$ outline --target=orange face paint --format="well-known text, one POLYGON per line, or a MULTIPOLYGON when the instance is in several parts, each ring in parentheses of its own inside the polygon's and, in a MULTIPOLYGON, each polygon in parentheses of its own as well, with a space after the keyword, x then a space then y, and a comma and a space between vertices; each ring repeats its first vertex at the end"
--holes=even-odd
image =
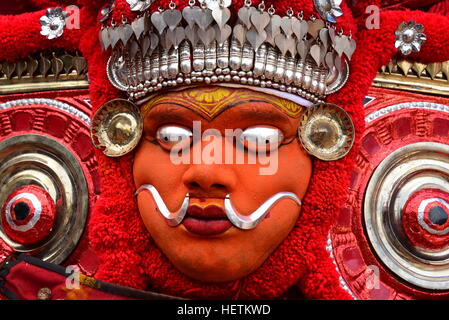
MULTIPOLYGON (((152 196, 147 192, 139 193, 138 204, 143 221, 155 242, 177 269, 194 279, 210 282, 228 281, 241 278, 258 268, 290 232, 300 214, 300 207, 292 201, 282 200, 272 207, 264 220, 253 230, 243 230, 231 225, 224 214, 223 207, 225 195, 230 195, 236 210, 244 215, 250 214, 277 192, 292 192, 301 200, 306 192, 312 172, 312 161, 296 137, 299 120, 303 108, 288 101, 261 93, 257 93, 244 89, 233 89, 218 87, 200 87, 177 92, 172 92, 148 102, 142 109, 145 119, 144 137, 135 155, 133 174, 136 187, 148 184, 155 186, 170 211, 175 213, 181 206, 187 193, 190 195, 190 209, 182 224, 175 227, 169 226, 158 210, 152 196), (219 145, 235 147, 224 136, 225 130, 258 127, 275 129, 282 132, 283 140, 280 146, 269 155, 277 157, 277 171, 270 175, 260 175, 261 162, 237 164, 193 162, 174 164, 170 157, 170 153, 158 143, 157 134, 162 126, 173 126, 191 130, 194 121, 200 122, 202 132, 213 129, 223 134, 218 140, 219 145)), ((202 148, 206 148, 212 141, 198 141, 202 148)), ((249 151, 236 150, 235 153, 249 151)))

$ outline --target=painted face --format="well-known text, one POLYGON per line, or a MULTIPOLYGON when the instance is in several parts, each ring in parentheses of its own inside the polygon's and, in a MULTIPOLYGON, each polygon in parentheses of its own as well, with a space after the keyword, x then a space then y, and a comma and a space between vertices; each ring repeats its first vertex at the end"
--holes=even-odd
POLYGON ((133 173, 136 188, 151 184, 158 193, 163 204, 151 192, 145 191, 138 193, 138 206, 144 223, 155 242, 176 268, 193 279, 209 282, 231 281, 241 278, 256 270, 288 235, 300 214, 301 208, 299 203, 291 198, 282 198, 267 209, 262 206, 276 195, 288 193, 299 199, 303 198, 308 186, 312 170, 312 161, 297 138, 297 131, 300 116, 304 108, 286 100, 248 90, 217 87, 200 87, 166 94, 155 98, 142 107, 144 118, 144 137, 136 152, 133 173), (232 200, 232 205, 242 221, 251 220, 255 211, 265 213, 258 223, 249 224, 251 228, 244 228, 231 221, 225 210, 226 196, 232 200), (185 215, 178 225, 171 223, 161 214, 166 206, 167 212, 174 214, 182 210, 184 203, 185 215))

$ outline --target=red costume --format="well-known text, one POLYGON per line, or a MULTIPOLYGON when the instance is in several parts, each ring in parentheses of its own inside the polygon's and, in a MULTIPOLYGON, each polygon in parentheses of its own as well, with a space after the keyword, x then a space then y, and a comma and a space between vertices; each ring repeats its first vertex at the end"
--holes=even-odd
MULTIPOLYGON (((265 261, 254 271, 240 279, 224 282, 205 282, 193 279, 178 270, 156 244, 142 221, 135 195, 136 187, 133 178, 134 152, 115 158, 106 157, 102 150, 96 150, 101 189, 86 224, 87 233, 73 255, 63 264, 75 264, 82 260, 95 264, 87 274, 100 281, 141 290, 129 293, 114 291, 118 296, 132 296, 136 298, 149 298, 141 291, 151 291, 159 294, 187 298, 225 298, 249 299, 270 298, 353 299, 354 295, 343 279, 329 251, 330 231, 348 200, 350 180, 365 128, 365 115, 363 101, 379 68, 389 62, 400 50, 395 48, 395 32, 402 22, 415 21, 423 26, 427 40, 408 57, 423 63, 449 60, 449 49, 441 44, 447 43, 446 27, 449 20, 442 15, 407 10, 379 10, 380 29, 367 29, 365 8, 369 3, 357 1, 353 6, 343 1, 340 6, 343 14, 337 17, 334 25, 338 36, 345 35, 350 43, 351 37, 358 43, 352 57, 347 46, 343 61, 349 61, 349 77, 341 89, 322 99, 344 109, 352 120, 354 128, 354 145, 347 155, 334 161, 325 161, 314 157, 312 175, 306 192, 302 200, 301 214, 289 234, 265 261)), ((39 18, 45 14, 45 10, 0 17, 1 60, 11 60, 23 58, 35 52, 51 48, 61 48, 67 50, 79 49, 87 60, 90 81, 89 94, 92 116, 107 102, 116 98, 127 98, 108 81, 107 66, 112 50, 107 46, 106 51, 101 50, 98 33, 105 28, 116 28, 139 19, 146 11, 132 11, 128 0, 117 0, 109 13, 108 1, 89 1, 79 0, 77 4, 80 8, 80 29, 65 29, 62 35, 54 39, 45 39, 41 34, 39 18)), ((282 17, 291 7, 295 16, 300 12, 308 20, 310 16, 321 17, 312 0, 265 1, 265 8, 273 6, 282 17)), ((26 293, 19 284, 6 284, 7 292, 1 292, 10 298, 9 290, 21 298, 32 298, 34 293, 26 293)), ((35 0, 28 7, 40 9, 66 5, 50 1, 35 0)), ((161 7, 168 11, 169 1, 152 1, 147 13, 154 13, 161 7)), ((52 298, 63 297, 66 292, 56 289, 63 280, 58 280, 52 289, 52 298)), ((234 0, 229 8, 233 15, 246 4, 234 0)), ((187 1, 174 1, 177 10, 181 10, 188 6, 187 1)), ((4 243, 3 256, 8 256, 13 250, 4 243)), ((90 298, 117 298, 92 294, 90 298)), ((252 6, 257 7, 261 1, 253 1, 252 6)), ((89 280, 81 283, 89 288, 89 280)), ((309 29, 316 20, 309 20, 309 29)), ((93 185, 87 187, 92 194, 93 185)))

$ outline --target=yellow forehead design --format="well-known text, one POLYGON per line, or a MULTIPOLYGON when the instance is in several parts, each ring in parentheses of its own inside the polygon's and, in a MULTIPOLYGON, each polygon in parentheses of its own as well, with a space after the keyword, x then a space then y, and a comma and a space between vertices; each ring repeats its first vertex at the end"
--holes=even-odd
POLYGON ((154 98, 141 108, 144 116, 155 106, 166 103, 177 104, 191 108, 197 111, 207 118, 212 119, 227 108, 239 103, 255 101, 268 102, 282 110, 288 115, 292 117, 298 117, 303 109, 303 107, 288 100, 247 90, 232 89, 221 87, 204 87, 185 90, 177 92, 176 95, 172 94, 167 96, 162 94, 154 98))

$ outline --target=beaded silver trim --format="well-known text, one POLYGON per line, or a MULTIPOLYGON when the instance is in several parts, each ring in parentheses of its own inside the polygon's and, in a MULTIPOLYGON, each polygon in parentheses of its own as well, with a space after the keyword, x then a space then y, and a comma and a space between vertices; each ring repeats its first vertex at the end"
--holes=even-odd
POLYGON ((232 28, 228 23, 231 19, 231 13, 225 2, 217 6, 214 0, 198 6, 191 0, 188 6, 180 12, 172 1, 168 10, 161 9, 152 13, 147 12, 130 24, 124 19, 119 27, 112 21, 110 27, 103 26, 99 36, 104 50, 113 49, 107 67, 107 73, 110 81, 118 90, 127 91, 131 100, 139 100, 150 94, 166 88, 195 84, 230 83, 274 89, 298 95, 313 102, 320 102, 325 96, 338 90, 344 85, 349 75, 349 67, 348 63, 355 49, 355 41, 349 36, 344 35, 342 29, 338 33, 331 24, 312 16, 308 20, 304 19, 302 12, 296 14, 290 9, 283 17, 276 15, 273 5, 267 11, 263 2, 256 8, 252 6, 250 0, 246 0, 244 6, 238 10, 237 22, 232 28))
POLYGON ((390 106, 371 113, 365 117, 365 123, 369 123, 379 118, 380 117, 393 112, 404 109, 424 109, 444 112, 449 114, 449 106, 445 105, 428 102, 409 102, 407 103, 403 103, 390 106))
POLYGON ((3 103, 0 104, 0 110, 4 110, 12 107, 30 105, 37 104, 42 105, 46 105, 51 106, 75 116, 85 123, 90 126, 91 121, 89 116, 70 105, 57 100, 41 98, 34 98, 32 99, 24 99, 14 100, 3 103))
POLYGON ((356 296, 353 293, 346 282, 340 274, 340 272, 337 264, 333 254, 333 249, 331 237, 329 232, 327 237, 326 250, 329 254, 331 259, 332 260, 337 272, 339 275, 339 280, 341 288, 345 290, 354 300, 358 300, 356 296))

